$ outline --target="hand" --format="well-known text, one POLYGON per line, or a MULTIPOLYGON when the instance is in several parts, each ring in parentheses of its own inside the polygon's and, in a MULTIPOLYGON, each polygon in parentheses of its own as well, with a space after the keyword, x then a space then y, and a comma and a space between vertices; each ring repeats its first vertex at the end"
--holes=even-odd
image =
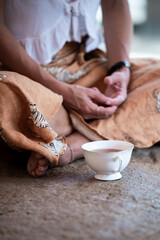
POLYGON ((127 97, 127 89, 130 78, 130 70, 127 68, 123 68, 122 70, 114 72, 113 74, 104 78, 104 81, 107 86, 105 93, 106 96, 111 98, 111 105, 118 106, 124 102, 127 97))
POLYGON ((107 106, 110 105, 110 101, 111 99, 103 94, 96 88, 88 88, 77 85, 70 85, 69 88, 70 89, 67 95, 68 97, 64 97, 64 104, 67 108, 71 108, 75 110, 80 114, 82 115, 84 119, 99 119, 106 118, 115 112, 117 108, 117 106, 107 106))

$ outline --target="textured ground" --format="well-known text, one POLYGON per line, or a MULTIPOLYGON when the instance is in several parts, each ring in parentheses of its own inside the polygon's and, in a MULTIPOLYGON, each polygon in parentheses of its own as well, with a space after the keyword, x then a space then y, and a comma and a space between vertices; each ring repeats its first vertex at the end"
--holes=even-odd
POLYGON ((94 174, 87 166, 84 160, 79 160, 69 165, 62 168, 56 168, 50 171, 46 177, 38 179, 34 179, 27 175, 25 164, 6 162, 0 161, 0 240, 57 240, 66 239, 70 240, 74 239, 79 240, 101 239, 118 240, 132 239, 139 240, 156 240, 160 239, 160 208, 160 147, 156 146, 149 149, 134 150, 132 159, 129 165, 122 173, 123 176, 121 180, 109 182, 94 180, 94 174))

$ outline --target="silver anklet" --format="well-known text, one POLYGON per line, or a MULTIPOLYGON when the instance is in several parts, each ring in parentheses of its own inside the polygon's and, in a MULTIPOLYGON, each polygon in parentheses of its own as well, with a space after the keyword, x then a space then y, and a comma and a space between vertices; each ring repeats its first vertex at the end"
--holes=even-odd
POLYGON ((67 143, 67 144, 70 149, 71 155, 70 162, 74 161, 73 160, 73 151, 71 146, 67 143))

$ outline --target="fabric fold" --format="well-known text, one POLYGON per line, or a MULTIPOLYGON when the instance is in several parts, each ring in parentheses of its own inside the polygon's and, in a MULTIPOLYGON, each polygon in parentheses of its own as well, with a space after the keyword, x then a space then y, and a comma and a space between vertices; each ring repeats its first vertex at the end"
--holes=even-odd
POLYGON ((53 118, 59 109, 62 103, 62 96, 56 94, 39 84, 35 82, 28 78, 16 73, 4 71, 1 71, 0 76, 0 132, 1 136, 6 143, 11 147, 20 151, 23 150, 28 150, 37 152, 43 155, 50 161, 56 165, 59 157, 66 148, 66 141, 64 137, 61 137, 62 146, 57 148, 57 144, 60 140, 57 139, 57 133, 50 127, 49 122, 51 118, 53 118))
MULTIPOLYGON (((115 113, 106 119, 86 121, 77 113, 71 111, 70 115, 75 129, 76 129, 91 140, 107 139, 111 139, 128 141, 134 144, 138 148, 145 148, 150 147, 156 143, 160 141, 160 127, 159 123, 160 119, 160 60, 152 59, 131 59, 131 78, 130 83, 128 87, 128 94, 127 99, 118 109, 115 113)), ((105 87, 102 87, 103 83, 101 81, 101 89, 105 90, 105 87)), ((90 85, 89 80, 88 81, 88 85, 90 85)), ((96 83, 94 87, 97 87, 96 83)))

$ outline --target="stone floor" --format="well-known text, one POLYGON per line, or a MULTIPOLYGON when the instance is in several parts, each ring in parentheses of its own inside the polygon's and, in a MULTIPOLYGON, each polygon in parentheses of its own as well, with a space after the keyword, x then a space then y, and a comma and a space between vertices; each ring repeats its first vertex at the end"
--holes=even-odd
POLYGON ((134 150, 130 164, 122 173, 123 177, 119 180, 110 182, 104 181, 99 181, 94 178, 94 172, 88 167, 83 158, 67 166, 50 170, 45 177, 34 179, 27 175, 26 168, 26 162, 22 161, 4 162, 1 158, 0 165, 0 240, 64 240, 82 240, 100 240, 130 240, 156 240, 160 239, 160 199, 160 146, 155 146, 149 149, 134 150))

